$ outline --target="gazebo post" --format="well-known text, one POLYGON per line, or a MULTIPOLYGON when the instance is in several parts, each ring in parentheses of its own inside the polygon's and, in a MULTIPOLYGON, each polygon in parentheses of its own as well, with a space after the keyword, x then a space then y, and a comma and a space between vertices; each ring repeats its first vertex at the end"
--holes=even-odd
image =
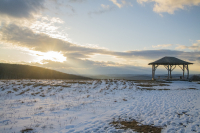
POLYGON ((167 68, 168 72, 168 81, 169 79, 169 63, 168 66, 168 70, 167 68))
POLYGON ((189 68, 187 64, 187 79, 189 79, 189 68))
POLYGON ((184 80, 184 75, 185 65, 183 63, 183 78, 184 80))
POLYGON ((155 69, 155 65, 153 63, 152 68, 152 80, 154 80, 154 76, 155 74, 154 73, 155 69))
POLYGON ((172 69, 171 71, 172 65, 170 65, 170 80, 171 78, 171 73, 172 69))

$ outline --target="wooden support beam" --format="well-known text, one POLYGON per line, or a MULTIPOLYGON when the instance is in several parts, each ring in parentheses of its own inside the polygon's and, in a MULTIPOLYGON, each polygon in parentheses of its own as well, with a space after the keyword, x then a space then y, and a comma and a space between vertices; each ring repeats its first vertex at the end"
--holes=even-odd
POLYGON ((167 65, 164 65, 164 66, 168 71, 167 65))
POLYGON ((169 79, 169 64, 168 67, 167 71, 168 69, 168 81, 169 79))
MULTIPOLYGON (((176 66, 175 64, 173 69, 172 67, 172 72, 176 67, 176 66)), ((173 65, 172 64, 172 66, 173 66, 173 65)))
POLYGON ((156 65, 155 67, 155 71, 156 70, 159 65, 156 65))
POLYGON ((155 74, 156 68, 160 65, 154 65, 153 63, 152 68, 152 80, 155 80, 155 74))
POLYGON ((189 79, 189 66, 187 64, 187 79, 189 79))
POLYGON ((154 80, 154 65, 152 65, 152 80, 154 80))
POLYGON ((170 73, 170 80, 172 77, 171 78, 171 73, 172 69, 171 71, 172 65, 170 65, 170 71, 169 69, 170 73))
POLYGON ((178 66, 183 70, 183 69, 179 64, 178 66))
POLYGON ((183 70, 182 68, 183 72, 183 80, 184 78, 184 77, 185 65, 183 65, 183 70))

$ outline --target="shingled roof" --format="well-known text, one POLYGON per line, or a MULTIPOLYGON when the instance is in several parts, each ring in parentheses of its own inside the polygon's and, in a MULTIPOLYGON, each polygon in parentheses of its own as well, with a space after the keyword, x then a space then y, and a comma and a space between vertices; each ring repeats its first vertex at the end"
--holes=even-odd
POLYGON ((152 64, 159 65, 185 65, 192 64, 194 63, 187 62, 174 57, 164 57, 154 62, 149 63, 148 65, 154 65, 152 64))

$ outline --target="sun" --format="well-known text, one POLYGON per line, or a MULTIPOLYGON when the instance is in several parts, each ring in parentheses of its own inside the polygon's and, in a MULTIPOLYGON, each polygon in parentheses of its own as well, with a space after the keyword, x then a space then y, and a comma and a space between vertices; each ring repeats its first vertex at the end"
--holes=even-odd
POLYGON ((58 62, 62 62, 66 61, 66 57, 64 57, 62 53, 58 52, 51 51, 44 53, 43 58, 47 60, 57 61, 58 62))
POLYGON ((42 62, 45 60, 49 60, 57 62, 63 62, 67 60, 67 58, 60 52, 50 51, 46 52, 32 51, 31 50, 32 55, 33 53, 35 57, 36 55, 36 60, 35 61, 44 64, 42 62))

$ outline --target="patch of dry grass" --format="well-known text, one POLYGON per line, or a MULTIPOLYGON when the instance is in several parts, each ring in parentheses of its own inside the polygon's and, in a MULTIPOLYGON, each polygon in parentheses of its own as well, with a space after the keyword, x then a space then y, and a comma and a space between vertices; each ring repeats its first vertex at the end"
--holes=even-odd
POLYGON ((157 89, 160 90, 171 90, 169 89, 163 88, 165 89, 157 89))
POLYGON ((195 88, 179 88, 179 90, 189 90, 187 89, 194 90, 199 90, 195 88))
POLYGON ((127 99, 123 98, 123 101, 127 101, 127 99))
POLYGON ((59 92, 63 90, 63 88, 60 88, 60 89, 55 92, 59 92))
POLYGON ((162 84, 157 85, 160 86, 169 86, 171 85, 160 83, 162 84))
POLYGON ((158 127, 150 125, 143 125, 140 123, 134 120, 130 120, 132 121, 114 121, 109 124, 113 125, 116 129, 125 129, 123 130, 132 129, 132 130, 137 132, 140 133, 161 133, 162 129, 162 127, 158 127))
POLYGON ((62 85, 62 87, 71 87, 71 85, 62 85))
POLYGON ((137 87, 137 89, 142 90, 160 90, 158 91, 165 90, 171 90, 169 89, 165 89, 167 88, 162 89, 158 89, 150 88, 143 88, 137 87))
POLYGON ((137 86, 144 87, 151 87, 156 86, 158 85, 146 84, 137 84, 137 86))
POLYGON ((45 95, 43 94, 39 95, 42 97, 45 97, 45 95))
POLYGON ((45 84, 34 84, 33 86, 34 88, 40 86, 48 86, 45 84))
POLYGON ((198 90, 195 88, 189 88, 187 89, 198 90))
POLYGON ((26 129, 22 129, 21 132, 22 133, 27 133, 34 130, 31 128, 24 128, 26 129))
POLYGON ((66 82, 64 83, 73 84, 77 83, 82 84, 86 84, 87 82, 74 81, 70 81, 72 82, 66 82))
POLYGON ((26 92, 30 91, 30 89, 26 89, 28 90, 25 90, 19 93, 18 95, 21 95, 25 93, 26 92))
POLYGON ((138 90, 157 90, 153 88, 143 88, 137 87, 138 90))
POLYGON ((20 89, 15 88, 12 89, 16 92, 20 89))
POLYGON ((31 93, 31 95, 35 96, 41 92, 37 92, 35 93, 31 93))
POLYGON ((7 94, 14 93, 11 91, 7 91, 7 94))

